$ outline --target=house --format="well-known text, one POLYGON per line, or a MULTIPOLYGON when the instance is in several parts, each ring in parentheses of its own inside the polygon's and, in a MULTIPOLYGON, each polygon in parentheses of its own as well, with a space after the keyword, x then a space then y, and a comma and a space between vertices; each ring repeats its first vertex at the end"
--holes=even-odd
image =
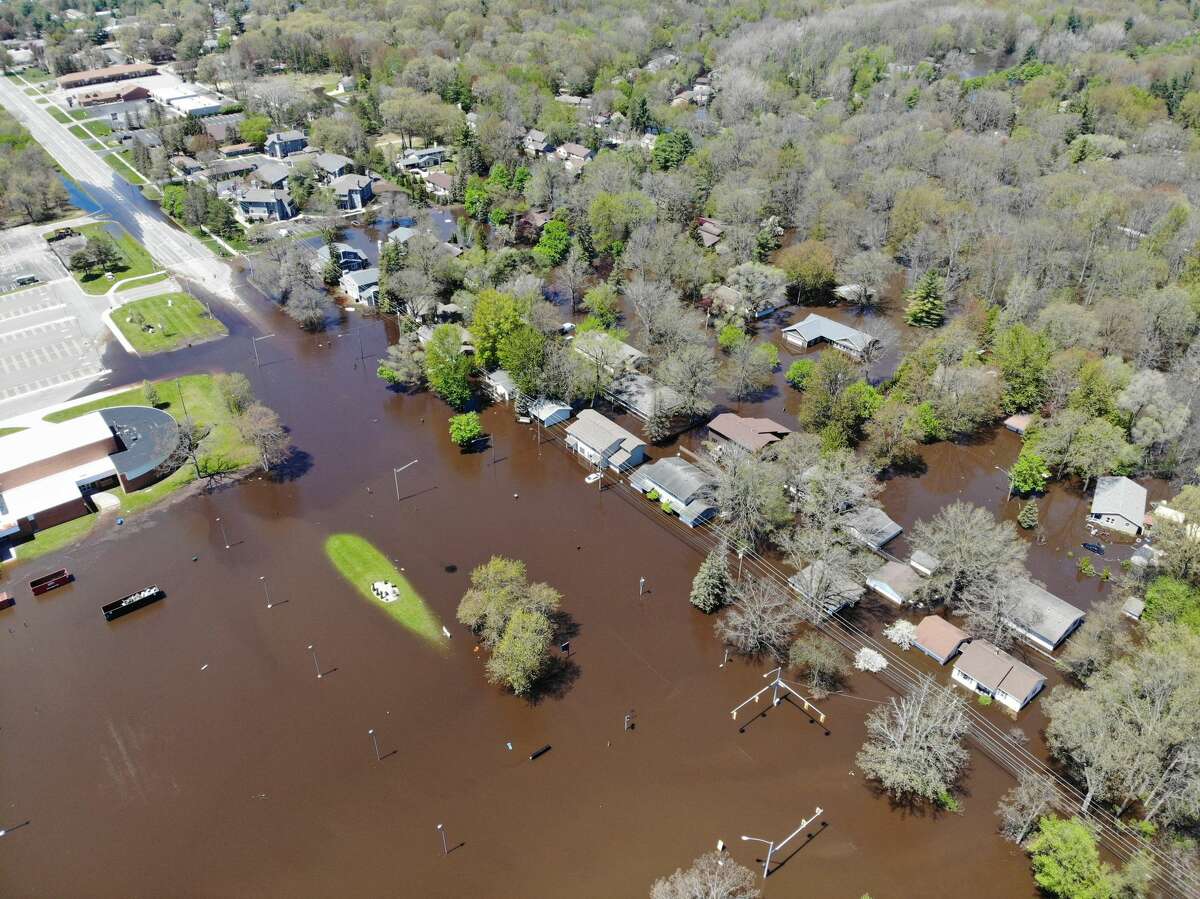
POLYGON ((770 419, 745 417, 732 413, 722 413, 707 424, 709 434, 725 444, 731 444, 749 453, 756 453, 791 433, 790 429, 770 419))
POLYGON ((169 162, 173 169, 181 176, 186 178, 203 170, 204 166, 200 162, 193 158, 185 155, 178 155, 170 157, 169 162))
POLYGON ((1138 536, 1142 532, 1146 513, 1147 489, 1124 476, 1106 476, 1097 479, 1093 501, 1088 519, 1090 523, 1122 532, 1130 536, 1138 536))
POLYGON ((844 517, 843 526, 848 534, 873 549, 878 550, 901 533, 904 529, 892 520, 880 508, 867 506, 855 510, 844 517))
POLYGON ((436 198, 448 198, 453 187, 453 178, 449 175, 443 172, 425 172, 422 176, 426 184, 426 190, 436 198))
POLYGON ((270 156, 276 159, 283 159, 307 147, 307 139, 303 132, 298 130, 290 130, 279 132, 274 132, 268 135, 264 144, 264 151, 270 156))
POLYGON ((486 390, 496 402, 508 403, 515 399, 520 393, 510 374, 501 368, 490 372, 483 372, 482 379, 486 390))
POLYGON ((687 526, 694 527, 715 515, 717 509, 710 500, 715 484, 703 471, 680 457, 676 456, 661 459, 639 469, 629 480, 629 484, 644 494, 656 493, 659 500, 670 507, 687 526))
POLYGON ((122 64, 63 75, 57 79, 60 89, 68 89, 120 80, 143 77, 157 74, 158 70, 154 65, 134 64, 122 64))
POLYGON ((648 364, 649 357, 629 344, 623 342, 602 331, 590 331, 577 335, 572 342, 573 349, 611 373, 639 370, 648 364))
POLYGON ((923 550, 916 550, 911 553, 909 561, 910 566, 919 574, 925 577, 930 577, 940 567, 941 561, 923 550))
POLYGON ((258 164, 254 171, 250 173, 249 180, 268 188, 282 188, 286 186, 290 172, 288 168, 280 163, 267 161, 258 164))
POLYGON ((523 152, 528 156, 533 157, 538 157, 547 155, 554 151, 554 148, 548 141, 547 135, 543 132, 535 129, 530 129, 525 136, 522 145, 523 152))
POLYGON ((404 226, 403 225, 396 228, 388 234, 387 240, 395 242, 403 246, 409 240, 419 232, 414 227, 404 226))
POLYGON ((376 266, 363 269, 344 272, 340 278, 339 285, 348 296, 356 301, 373 305, 378 301, 380 272, 376 266))
POLYGON ((325 244, 318 248, 315 255, 314 269, 323 270, 335 253, 340 267, 343 272, 361 270, 369 267, 369 261, 365 254, 348 244, 337 242, 331 244, 325 244))
POLYGON ((245 119, 244 113, 231 113, 203 119, 202 126, 206 134, 219 145, 228 141, 231 132, 236 132, 238 124, 245 119))
POLYGON ((822 560, 816 560, 789 578, 788 582, 792 589, 810 603, 819 603, 824 615, 831 615, 848 605, 858 602, 865 594, 865 587, 835 572, 822 560))
POLYGON ((408 150, 396 163, 396 167, 402 171, 413 171, 427 169, 445 162, 450 157, 450 150, 445 147, 436 145, 424 148, 408 150))
POLYGON ((748 300, 742 292, 728 285, 722 284, 706 285, 701 298, 708 303, 711 310, 714 314, 730 313, 747 316, 752 315, 748 300))
POLYGON ((976 639, 964 647, 952 670, 952 680, 982 695, 990 697, 1017 713, 1032 700, 1045 684, 1045 677, 1035 670, 986 641, 976 639))
POLYGON ((532 403, 528 409, 530 415, 540 421, 543 427, 552 427, 570 419, 573 413, 572 408, 568 405, 548 399, 542 398, 532 403))
POLYGON ((802 321, 783 329, 783 334, 788 342, 803 348, 808 348, 820 343, 825 342, 850 355, 861 358, 878 340, 870 335, 818 314, 810 314, 802 321))
POLYGON ((221 156, 227 160, 256 153, 256 149, 253 144, 245 142, 223 145, 218 150, 221 156))
POLYGON ((209 181, 215 183, 229 180, 245 176, 251 173, 257 168, 258 164, 254 159, 232 159, 230 160, 218 160, 209 164, 204 171, 204 177, 209 181))
POLYGON ((577 173, 594 157, 595 153, 588 148, 576 143, 569 142, 557 147, 557 155, 564 163, 565 168, 570 172, 577 173))
POLYGON ((347 174, 334 179, 331 184, 339 210, 361 210, 369 203, 373 196, 371 179, 365 175, 347 174))
POLYGON ((1032 414, 1015 414, 1005 419, 1003 423, 1005 428, 1021 436, 1024 436, 1034 417, 1032 414))
POLYGON ((593 409, 583 409, 566 430, 566 443, 569 449, 581 455, 598 468, 608 468, 619 473, 626 471, 642 463, 645 458, 645 444, 632 434, 593 409))
POLYGON ((249 221, 286 221, 298 215, 298 208, 286 189, 251 188, 244 191, 237 199, 238 207, 242 217, 249 221))
POLYGON ((639 372, 626 371, 613 379, 606 392, 608 397, 644 421, 656 415, 671 417, 683 400, 677 392, 652 378, 639 372))
POLYGON ((321 152, 314 156, 314 166, 326 181, 331 181, 351 172, 353 165, 353 160, 339 154, 321 152))
POLYGON ((1046 651, 1053 651, 1081 624, 1085 616, 1084 612, 1049 592, 1032 581, 1024 578, 1018 578, 1010 581, 1009 586, 1017 601, 1017 619, 1007 619, 1009 626, 1046 651))
POLYGON ((918 623, 914 646, 943 666, 958 653, 964 643, 970 640, 971 636, 942 617, 929 614, 918 623))
POLYGON ((707 249, 712 248, 722 240, 725 227, 723 223, 712 219, 702 217, 698 220, 697 229, 697 234, 703 247, 707 249))
POLYGON ((907 605, 915 599, 915 592, 923 579, 907 564, 895 561, 888 561, 866 579, 866 586, 897 605, 907 605))

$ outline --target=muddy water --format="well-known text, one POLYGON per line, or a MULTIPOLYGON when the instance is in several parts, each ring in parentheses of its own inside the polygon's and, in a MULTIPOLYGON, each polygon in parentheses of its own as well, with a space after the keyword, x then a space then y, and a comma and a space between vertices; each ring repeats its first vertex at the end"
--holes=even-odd
POLYGON ((16 896, 642 896, 652 881, 725 839, 734 858, 752 867, 761 854, 739 834, 781 839, 818 805, 825 810, 813 839, 788 846, 767 885, 767 896, 914 895, 930 880, 971 881, 978 896, 1033 895, 1025 859, 995 835, 994 803, 1011 780, 976 753, 961 817, 894 810, 853 771, 866 711, 890 694, 874 678, 855 678, 851 695, 827 699, 828 733, 788 705, 752 722, 730 720, 729 710, 760 687, 763 666, 721 663, 710 622, 685 601, 701 553, 666 530, 652 505, 583 485, 584 469, 500 408, 485 413, 495 450, 464 455, 448 446, 445 407, 430 395, 393 395, 374 378, 372 358, 386 346, 382 325, 351 316, 341 330, 307 337, 278 315, 255 368, 247 326, 226 311, 232 337, 191 351, 123 365, 122 381, 194 370, 240 369, 291 427, 300 456, 283 482, 257 480, 186 500, 117 527, 110 519, 88 543, 13 572, 13 582, 67 564, 79 581, 38 600, 18 588, 18 605, 0 618, 0 779, 5 827, 30 821, 0 841, 0 894, 16 896), (555 692, 530 705, 486 685, 471 638, 453 619, 470 570, 494 552, 525 558, 532 577, 557 586, 575 626, 569 668, 555 692), (454 635, 444 656, 422 646, 344 584, 323 557, 323 539, 343 530, 363 534, 396 560, 454 635), (99 606, 149 582, 163 586, 167 599, 110 625, 99 606), (367 729, 376 729, 384 759, 376 761, 367 729), (398 503, 392 468, 420 460, 400 475, 398 503), (444 824, 452 852, 443 857, 438 824, 444 824), (318 680, 307 645, 314 644, 323 676, 318 680), (637 728, 624 732, 622 719, 632 708, 637 728), (535 762, 528 755, 548 743, 553 748, 535 762))

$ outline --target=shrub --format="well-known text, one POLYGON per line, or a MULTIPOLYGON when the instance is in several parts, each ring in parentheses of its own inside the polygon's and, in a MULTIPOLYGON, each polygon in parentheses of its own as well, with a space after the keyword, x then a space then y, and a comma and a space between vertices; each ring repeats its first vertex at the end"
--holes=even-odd
POLYGON ((737 347, 747 340, 748 336, 742 328, 735 324, 729 323, 722 327, 718 335, 718 345, 726 352, 731 352, 737 347))
POLYGON ((452 442, 461 447, 469 446, 484 435, 480 417, 477 412, 468 412, 453 416, 449 420, 449 429, 452 442))
POLYGON ((658 491, 653 489, 646 494, 646 498, 651 501, 657 501, 660 499, 660 495, 658 491))
POLYGON ((977 697, 978 704, 981 706, 986 707, 990 706, 993 702, 992 697, 980 693, 977 697))
POLYGON ((1090 577, 1096 574, 1095 568, 1089 556, 1081 556, 1077 564, 1079 572, 1085 576, 1090 577))
POLYGON ((786 381, 794 388, 802 392, 807 387, 815 367, 815 361, 808 359, 801 359, 792 363, 786 374, 786 381))
POLYGON ((674 514, 674 510, 671 504, 666 500, 661 500, 660 506, 663 512, 669 514, 674 514))

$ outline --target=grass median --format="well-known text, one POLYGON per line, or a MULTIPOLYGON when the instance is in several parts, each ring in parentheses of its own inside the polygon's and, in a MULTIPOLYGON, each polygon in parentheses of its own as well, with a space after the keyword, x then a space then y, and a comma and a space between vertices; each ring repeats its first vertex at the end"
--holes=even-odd
MULTIPOLYGON (((76 230, 85 237, 94 237, 103 234, 113 238, 121 257, 121 262, 111 270, 115 277, 113 281, 156 273, 160 268, 144 247, 122 229, 114 236, 103 223, 95 223, 78 227, 76 230)), ((105 278, 102 272, 72 272, 75 278, 86 293, 94 295, 105 294, 114 284, 105 278)))
POLYGON ((140 355, 171 351, 177 348, 220 338, 228 333, 224 325, 200 302, 186 293, 174 292, 138 300, 122 305, 111 313, 113 322, 140 355))

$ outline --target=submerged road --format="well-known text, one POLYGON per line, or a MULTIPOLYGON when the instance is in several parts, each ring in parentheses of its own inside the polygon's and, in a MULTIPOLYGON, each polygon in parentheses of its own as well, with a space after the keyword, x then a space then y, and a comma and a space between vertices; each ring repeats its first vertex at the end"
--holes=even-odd
POLYGON ((0 102, 29 130, 31 134, 100 207, 102 213, 123 226, 132 236, 146 247, 160 264, 181 276, 192 279, 226 299, 235 300, 229 268, 199 240, 176 227, 165 217, 157 205, 143 197, 138 189, 121 178, 92 150, 49 114, 47 106, 39 105, 34 98, 24 93, 21 83, 12 79, 0 79, 0 102))

